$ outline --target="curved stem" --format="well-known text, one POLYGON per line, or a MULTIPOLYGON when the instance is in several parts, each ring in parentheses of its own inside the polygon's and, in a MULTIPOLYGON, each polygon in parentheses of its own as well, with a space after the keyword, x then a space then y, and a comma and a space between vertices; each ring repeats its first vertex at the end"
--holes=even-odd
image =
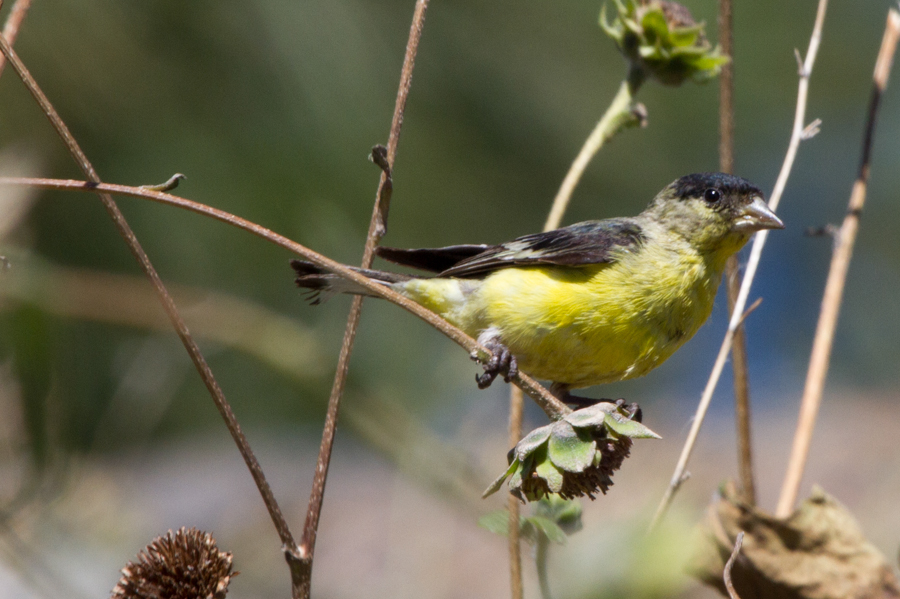
MULTIPOLYGON (((0 177, 0 184, 24 185, 44 189, 65 190, 120 195, 145 199, 177 207, 210 217, 254 234, 274 244, 284 248, 335 274, 351 281, 370 292, 401 307, 422 319, 483 362, 491 357, 491 353, 460 329, 452 325, 440 316, 385 286, 374 282, 348 267, 255 223, 207 205, 162 192, 121 185, 70 180, 30 178, 0 177)), ((510 380, 532 398, 551 419, 558 420, 573 411, 531 377, 521 372, 510 380)))
POLYGON ((573 192, 590 161, 605 143, 620 131, 628 127, 640 125, 645 119, 636 112, 632 100, 646 77, 640 69, 632 69, 627 77, 622 83, 615 98, 586 141, 570 168, 555 198, 543 230, 550 230, 558 228, 573 192))

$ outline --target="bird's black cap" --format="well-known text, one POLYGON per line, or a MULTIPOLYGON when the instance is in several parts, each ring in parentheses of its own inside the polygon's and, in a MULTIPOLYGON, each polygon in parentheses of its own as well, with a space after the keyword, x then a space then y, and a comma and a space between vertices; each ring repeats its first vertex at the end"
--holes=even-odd
POLYGON ((697 173, 681 177, 671 184, 675 197, 682 199, 693 197, 701 197, 707 189, 714 188, 726 194, 757 195, 764 197, 763 191, 745 179, 736 176, 723 173, 697 173))

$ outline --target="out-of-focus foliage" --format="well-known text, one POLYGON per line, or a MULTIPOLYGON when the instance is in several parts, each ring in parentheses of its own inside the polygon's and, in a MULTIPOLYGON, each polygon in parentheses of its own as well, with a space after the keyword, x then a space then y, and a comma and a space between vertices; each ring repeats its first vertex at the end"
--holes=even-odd
POLYGON ((723 56, 719 48, 711 46, 706 37, 703 24, 698 24, 684 5, 674 2, 656 0, 640 3, 635 0, 615 0, 616 15, 611 21, 607 20, 607 5, 601 11, 600 26, 616 43, 620 50, 644 77, 652 77, 667 85, 678 86, 686 80, 706 81, 715 77, 729 60, 728 56, 723 56))
MULTIPOLYGON (((519 517, 521 539, 532 544, 536 544, 542 536, 552 543, 562 545, 566 544, 567 536, 579 531, 583 528, 581 517, 583 512, 580 501, 563 499, 558 495, 550 494, 531 504, 533 515, 519 517)), ((478 521, 479 526, 493 533, 505 536, 509 535, 509 511, 504 509, 485 514, 478 521)))

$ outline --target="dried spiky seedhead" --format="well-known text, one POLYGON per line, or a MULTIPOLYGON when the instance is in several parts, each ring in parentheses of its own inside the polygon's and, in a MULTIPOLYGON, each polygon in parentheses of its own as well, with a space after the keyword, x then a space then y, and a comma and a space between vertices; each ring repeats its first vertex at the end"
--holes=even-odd
POLYGON ((656 434, 632 418, 638 411, 637 407, 628 410, 622 403, 615 404, 604 402, 568 414, 561 419, 531 432, 522 439, 510 453, 510 467, 485 492, 485 496, 495 492, 508 477, 510 492, 522 500, 535 501, 552 494, 567 499, 586 495, 593 500, 597 492, 605 494, 612 483, 611 477, 629 454, 633 438, 660 438, 656 434))
POLYGON ((164 537, 158 537, 122 569, 122 577, 112 592, 111 599, 224 599, 231 578, 238 573, 232 571, 232 554, 220 551, 211 535, 193 528, 181 528, 176 532, 168 531, 164 537))

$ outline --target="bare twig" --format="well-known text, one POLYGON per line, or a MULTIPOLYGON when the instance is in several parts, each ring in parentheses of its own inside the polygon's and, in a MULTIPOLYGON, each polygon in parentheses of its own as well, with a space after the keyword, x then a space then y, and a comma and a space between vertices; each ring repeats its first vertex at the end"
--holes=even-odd
POLYGON ((742 531, 737 535, 732 553, 728 561, 726 562, 723 573, 723 580, 730 599, 740 599, 740 598, 733 585, 731 573, 734 564, 740 552, 744 536, 744 532, 742 531))
MULTIPOLYGON (((297 551, 292 534, 260 467, 241 429, 233 412, 196 343, 191 336, 172 299, 126 220, 109 193, 101 191, 98 195, 119 233, 123 238, 145 274, 150 280, 164 309, 209 392, 240 452, 259 490, 283 545, 284 551, 294 577, 297 561, 293 557, 297 551)), ((65 124, 27 69, 5 39, 0 39, 0 50, 12 66, 46 116, 89 181, 82 184, 99 188, 100 177, 65 124)))
MULTIPOLYGON (((653 529, 666 512, 681 482, 715 389, 731 349, 735 333, 743 317, 743 312, 767 236, 769 231, 763 230, 755 235, 745 273, 726 334, 716 359, 709 379, 705 387, 693 419, 692 425, 667 489, 662 498, 649 528, 653 529)), ((769 206, 773 211, 777 208, 788 179, 800 142, 804 137, 809 80, 818 50, 827 7, 828 0, 819 0, 816 17, 805 59, 800 66, 797 103, 791 137, 785 159, 769 201, 769 206)))
MULTIPOLYGON (((749 385, 746 345, 744 330, 741 325, 736 330, 732 356, 732 367, 734 375, 735 417, 738 445, 739 470, 743 500, 751 505, 755 505, 755 493, 753 477, 749 385)), ((720 141, 719 145, 720 171, 733 175, 734 169, 734 103, 733 99, 734 83, 732 0, 719 0, 719 17, 718 21, 719 41, 723 53, 732 59, 722 67, 719 77, 720 85, 720 141)), ((733 312, 739 291, 739 275, 738 256, 729 257, 726 265, 725 278, 730 312, 733 312)))
POLYGON ((718 21, 719 43, 723 54, 732 59, 722 65, 719 78, 719 167, 722 172, 732 174, 734 169, 734 73, 732 0, 719 0, 718 21))
MULTIPOLYGON (((340 403, 349 369, 349 361, 358 328, 363 298, 357 295, 352 301, 329 401, 317 463, 300 547, 303 563, 300 596, 306 598, 310 595, 311 574, 318 526, 333 445, 340 403)), ((386 150, 373 149, 373 159, 382 170, 361 266, 368 269, 373 260, 375 247, 386 231, 387 216, 393 187, 392 172, 416 55, 429 0, 417 0, 409 36, 386 150)))
POLYGON ((186 179, 185 175, 180 173, 176 173, 163 183, 155 185, 142 185, 141 188, 150 190, 167 192, 177 188, 181 180, 186 179))
MULTIPOLYGON (((14 44, 20 27, 31 5, 31 0, 16 0, 11 9, 3 29, 2 35, 11 48, 14 44)), ((1 76, 7 63, 5 53, 0 56, 0 74, 1 76)))
POLYGON ((890 8, 880 51, 877 58, 873 78, 873 84, 862 148, 862 156, 857 178, 853 187, 846 216, 836 238, 836 242, 823 297, 822 306, 813 344, 812 352, 790 459, 775 515, 783 519, 790 515, 797 498, 826 379, 835 331, 850 261, 859 225, 860 215, 865 202, 870 169, 870 158, 879 105, 887 83, 900 32, 900 13, 890 8))
MULTIPOLYGON (((520 500, 510 493, 507 501, 509 517, 509 524, 508 545, 510 568, 511 599, 524 599, 524 589, 522 573, 521 548, 519 530, 520 508, 520 500)), ((523 395, 519 387, 512 387, 510 394, 510 406, 508 447, 515 447, 521 438, 522 432, 523 408, 523 395)))
MULTIPOLYGON (((397 305, 427 322, 483 362, 491 358, 491 353, 461 330, 421 305, 329 258, 257 224, 216 208, 166 193, 115 184, 55 179, 0 177, 0 185, 24 185, 42 189, 77 191, 93 193, 107 193, 144 199, 176 207, 207 216, 249 232, 290 251, 331 272, 349 280, 370 292, 397 305)), ((510 380, 533 399, 550 418, 556 420, 572 411, 532 378, 521 372, 510 380)))

